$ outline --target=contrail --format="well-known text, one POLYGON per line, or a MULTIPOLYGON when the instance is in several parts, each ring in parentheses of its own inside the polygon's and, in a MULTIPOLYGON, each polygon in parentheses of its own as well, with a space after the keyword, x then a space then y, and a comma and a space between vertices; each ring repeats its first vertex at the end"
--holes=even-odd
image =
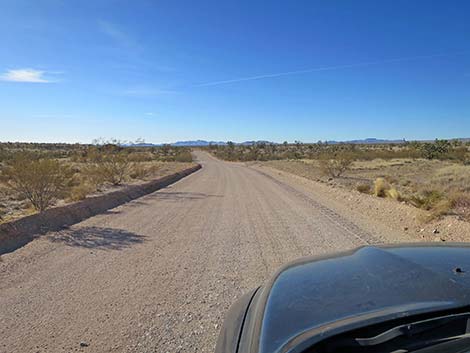
POLYGON ((321 67, 308 69, 275 73, 253 76, 217 81, 209 82, 195 85, 195 87, 201 87, 214 86, 233 83, 271 78, 308 73, 323 71, 328 71, 335 70, 370 66, 374 65, 417 60, 450 56, 463 54, 467 51, 458 52, 441 54, 425 55, 409 57, 396 58, 377 61, 372 61, 353 64, 321 67))

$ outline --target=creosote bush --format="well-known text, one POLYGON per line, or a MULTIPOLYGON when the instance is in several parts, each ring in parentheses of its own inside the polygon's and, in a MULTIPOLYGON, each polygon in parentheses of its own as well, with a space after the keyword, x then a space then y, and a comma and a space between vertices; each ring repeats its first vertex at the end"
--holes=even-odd
POLYGON ((28 200, 37 211, 43 211, 52 206, 55 201, 62 196, 68 181, 71 177, 69 169, 61 165, 59 161, 53 159, 43 158, 38 158, 31 154, 20 153, 16 155, 8 164, 3 173, 3 178, 9 187, 16 191, 22 197, 28 200))
POLYGON ((322 173, 327 176, 334 178, 337 178, 344 174, 350 167, 353 162, 352 158, 348 156, 344 155, 339 155, 333 159, 327 158, 321 159, 319 162, 322 173))
POLYGON ((86 167, 85 170, 91 181, 96 185, 100 185, 104 183, 109 183, 113 185, 120 185, 125 181, 131 169, 132 163, 128 159, 126 154, 122 152, 111 152, 102 156, 100 160, 86 167))

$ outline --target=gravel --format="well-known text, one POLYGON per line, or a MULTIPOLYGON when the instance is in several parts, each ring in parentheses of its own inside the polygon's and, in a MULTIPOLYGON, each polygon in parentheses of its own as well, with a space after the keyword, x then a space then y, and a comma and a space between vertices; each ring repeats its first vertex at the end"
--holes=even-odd
POLYGON ((263 283, 281 264, 302 256, 323 254, 378 242, 410 240, 402 235, 396 236, 371 220, 355 222, 354 213, 345 206, 335 208, 325 190, 316 189, 293 178, 265 169, 253 168, 237 163, 221 162, 202 152, 197 152, 203 169, 171 186, 91 218, 68 229, 41 237, 13 253, 2 256, 0 270, 0 352, 67 352, 82 351, 105 352, 212 352, 224 316, 230 305, 246 291, 263 283))

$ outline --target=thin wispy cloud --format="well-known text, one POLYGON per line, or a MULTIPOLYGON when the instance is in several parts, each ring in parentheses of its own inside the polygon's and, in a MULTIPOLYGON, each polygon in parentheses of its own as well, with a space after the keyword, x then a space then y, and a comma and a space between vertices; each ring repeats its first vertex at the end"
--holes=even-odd
POLYGON ((146 112, 145 115, 148 116, 155 116, 155 113, 151 112, 146 112))
POLYGON ((136 40, 130 35, 120 27, 114 23, 107 21, 102 20, 98 21, 98 25, 102 33, 103 33, 113 40, 117 45, 132 48, 137 48, 138 44, 136 40))
POLYGON ((56 81, 44 76, 49 73, 42 70, 38 70, 27 68, 24 69, 16 69, 8 70, 4 73, 0 75, 0 80, 3 81, 14 82, 37 83, 51 83, 56 81))
POLYGON ((141 87, 137 87, 139 88, 130 88, 122 91, 121 94, 126 96, 137 97, 151 97, 165 95, 178 93, 177 91, 171 90, 160 89, 141 87))
POLYGON ((70 119, 75 117, 74 115, 70 114, 35 114, 37 115, 33 115, 32 118, 37 119, 70 119))
POLYGON ((217 81, 208 82, 195 85, 197 87, 217 86, 226 84, 257 80, 287 76, 311 73, 325 71, 342 70, 340 69, 357 68, 399 62, 414 61, 422 59, 427 59, 457 55, 463 54, 468 52, 455 52, 453 53, 437 54, 406 57, 396 58, 383 60, 341 65, 312 68, 301 70, 290 71, 274 73, 244 77, 217 81))

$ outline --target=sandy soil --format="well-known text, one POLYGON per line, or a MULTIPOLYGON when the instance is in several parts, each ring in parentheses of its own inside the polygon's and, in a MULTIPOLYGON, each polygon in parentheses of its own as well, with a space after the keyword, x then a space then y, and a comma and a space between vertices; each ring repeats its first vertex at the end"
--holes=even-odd
POLYGON ((270 174, 287 183, 293 183, 304 192, 312 193, 312 197, 331 208, 335 209, 343 214, 346 218, 373 233, 378 234, 384 232, 389 234, 389 239, 393 238, 400 239, 399 234, 403 237, 411 237, 416 240, 433 241, 447 241, 466 242, 470 241, 470 222, 466 221, 455 215, 446 216, 430 221, 425 221, 429 213, 405 203, 364 194, 352 189, 342 181, 334 180, 327 182, 322 179, 312 179, 312 175, 304 175, 305 171, 300 168, 290 167, 287 171, 283 170, 286 164, 250 163, 250 167, 270 174))
MULTIPOLYGON (((224 316, 229 306, 246 291, 262 283, 281 264, 302 256, 327 253, 378 242, 413 241, 420 238, 405 231, 399 231, 351 206, 360 203, 317 183, 270 169, 220 161, 202 152, 197 153, 203 169, 171 186, 87 220, 61 232, 48 234, 3 257, 0 267, 0 352, 212 352, 224 316)), ((365 195, 357 195, 358 200, 365 195)))

